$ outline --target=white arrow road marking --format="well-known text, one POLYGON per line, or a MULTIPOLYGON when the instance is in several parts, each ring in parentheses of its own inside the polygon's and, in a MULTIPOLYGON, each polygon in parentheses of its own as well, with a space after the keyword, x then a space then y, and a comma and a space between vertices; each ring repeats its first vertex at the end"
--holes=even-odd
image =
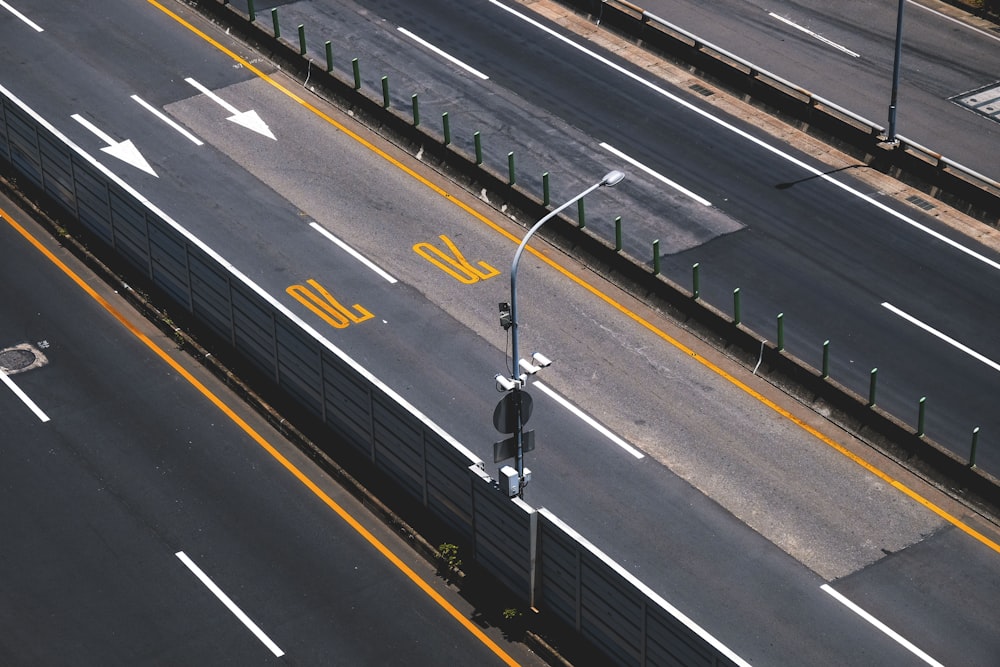
POLYGON ((78 114, 73 114, 72 118, 78 122, 108 145, 100 150, 131 165, 153 176, 159 177, 131 141, 127 139, 121 142, 117 142, 109 135, 98 128, 92 123, 78 114))
POLYGON ((275 141, 275 137, 267 125, 254 110, 249 110, 245 112, 241 112, 234 106, 227 102, 203 85, 192 78, 186 78, 185 81, 207 96, 232 114, 234 114, 227 119, 235 123, 269 138, 275 141))

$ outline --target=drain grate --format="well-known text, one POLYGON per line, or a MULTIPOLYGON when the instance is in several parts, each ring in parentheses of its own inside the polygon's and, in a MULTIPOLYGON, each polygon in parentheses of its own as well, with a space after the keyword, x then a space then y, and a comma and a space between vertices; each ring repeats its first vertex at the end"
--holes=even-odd
POLYGON ((696 83, 689 86, 692 90, 704 96, 711 96, 715 92, 711 89, 696 83))
POLYGON ((975 90, 949 98, 954 102, 970 110, 985 116, 1000 123, 1000 81, 975 90))
POLYGON ((907 201, 924 210, 928 211, 937 207, 934 204, 916 195, 911 195, 906 198, 906 202, 907 201))

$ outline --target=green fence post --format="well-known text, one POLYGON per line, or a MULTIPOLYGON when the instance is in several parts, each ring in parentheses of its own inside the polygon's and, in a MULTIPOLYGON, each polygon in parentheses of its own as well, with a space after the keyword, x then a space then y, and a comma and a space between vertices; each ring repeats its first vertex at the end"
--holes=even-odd
POLYGON ((254 6, 254 0, 248 0, 248 15, 249 21, 254 22, 256 18, 256 14, 254 6))
POLYGON ((542 175, 543 206, 548 207, 550 204, 550 193, 549 176, 549 172, 544 172, 542 175))
POLYGON ((582 229, 586 226, 585 215, 585 210, 584 199, 580 198, 577 203, 578 213, 578 220, 579 228, 582 229))
POLYGON ((615 251, 619 253, 622 249, 622 221, 621 216, 617 216, 615 220, 615 251))
POLYGON ((449 116, 447 111, 442 113, 442 119, 444 140, 443 142, 445 146, 450 145, 451 141, 451 137, 449 116))
POLYGON ((698 299, 700 296, 700 264, 695 262, 692 266, 692 282, 693 288, 692 295, 694 299, 698 299))
POLYGON ((389 84, 387 76, 382 76, 381 80, 383 96, 383 109, 389 109, 390 105, 389 84))
POLYGON ((476 165, 481 165, 483 162, 482 152, 481 135, 480 131, 476 131, 473 136, 474 140, 475 154, 476 165))
POLYGON ((784 351, 784 314, 780 312, 777 316, 777 351, 784 351))
POLYGON ((413 118, 413 123, 414 127, 419 126, 420 122, 419 110, 418 101, 418 96, 415 92, 411 97, 412 104, 413 118))
POLYGON ((977 426, 973 429, 971 450, 969 462, 968 466, 971 468, 976 468, 976 454, 978 442, 980 427, 977 426))
POLYGON ((331 41, 325 41, 326 65, 326 70, 328 73, 333 71, 333 61, 332 46, 331 41))
POLYGON ((352 58, 352 66, 354 78, 354 90, 360 90, 362 84, 361 79, 359 60, 358 58, 352 58))
POLYGON ((508 171, 509 179, 508 185, 512 186, 516 183, 515 172, 514 154, 512 151, 507 154, 508 162, 508 171))
POLYGON ((661 270, 660 263, 660 242, 658 239, 653 241, 653 271, 654 275, 659 275, 661 270))
POLYGON ((741 293, 740 288, 735 288, 733 292, 733 304, 734 312, 733 323, 737 325, 741 324, 741 293))
POLYGON ((872 368, 870 375, 870 381, 869 394, 868 407, 874 407, 876 404, 876 394, 877 374, 878 368, 872 368))
POLYGON ((918 422, 916 435, 919 437, 923 437, 925 433, 925 416, 926 396, 919 398, 918 407, 918 422))
POLYGON ((304 24, 300 24, 298 27, 298 32, 300 51, 300 55, 306 55, 307 51, 305 32, 304 24))
POLYGON ((830 341, 826 340, 823 344, 823 349, 821 378, 824 379, 829 377, 829 355, 830 341))
POLYGON ((277 39, 280 37, 280 31, 278 13, 278 8, 272 8, 271 13, 273 26, 274 38, 277 39))

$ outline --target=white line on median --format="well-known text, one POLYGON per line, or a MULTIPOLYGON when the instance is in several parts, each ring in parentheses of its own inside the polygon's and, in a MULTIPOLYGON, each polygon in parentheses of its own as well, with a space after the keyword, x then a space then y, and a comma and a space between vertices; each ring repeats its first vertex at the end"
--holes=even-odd
POLYGON ((797 24, 790 20, 772 12, 769 12, 769 16, 778 20, 838 50, 856 58, 861 57, 859 54, 816 33, 804 27, 797 24))
POLYGON ((396 283, 397 281, 394 277, 369 260, 316 222, 311 222, 310 226, 339 247, 390 283, 396 283))
POLYGON ((941 332, 926 324, 898 308, 887 302, 880 304, 886 309, 945 342, 949 344, 979 361, 989 366, 995 370, 1000 371, 1000 364, 988 358, 941 332))
POLYGON ((704 206, 711 206, 711 202, 698 195, 650 168, 624 153, 604 142, 599 145, 609 152, 631 164, 642 171, 693 199, 704 206))
POLYGON ((914 228, 995 269, 1000 270, 1000 263, 993 260, 961 244, 878 201, 845 183, 762 140, 676 95, 577 43, 520 12, 503 4, 497 0, 489 0, 491 4, 515 16, 552 36, 589 57, 601 63, 692 112, 800 168, 914 228))
POLYGON ((555 392, 551 388, 538 381, 534 381, 531 386, 539 388, 558 403, 581 419, 586 423, 637 459, 644 459, 644 454, 616 435, 591 417, 580 410, 566 399, 555 392))
POLYGON ((398 27, 397 30, 409 38, 445 59, 483 80, 487 80, 490 78, 485 74, 454 57, 402 27, 398 27))
POLYGON ((996 41, 1000 41, 1000 36, 994 35, 960 20, 933 9, 913 0, 907 0, 908 3, 934 14, 939 17, 957 24, 960 26, 996 41))
POLYGON ((198 146, 204 145, 202 141, 158 109, 157 109, 137 95, 132 95, 131 98, 192 142, 198 146))
POLYGON ((49 417, 35 404, 33 400, 24 393, 10 378, 4 370, 0 369, 0 380, 39 418, 43 423, 49 421, 49 417))
POLYGON ((37 32, 43 32, 43 28, 29 19, 23 14, 14 8, 9 4, 3 0, 0 0, 0 6, 6 9, 16 17, 28 25, 37 32))
POLYGON ((182 550, 175 554, 182 562, 239 620, 277 657, 283 656, 284 652, 237 606, 182 550))
POLYGON ((937 667, 944 667, 940 663, 932 658, 917 647, 867 612, 845 597, 825 583, 821 588, 849 609, 857 614, 892 639, 908 650, 927 664, 937 667))

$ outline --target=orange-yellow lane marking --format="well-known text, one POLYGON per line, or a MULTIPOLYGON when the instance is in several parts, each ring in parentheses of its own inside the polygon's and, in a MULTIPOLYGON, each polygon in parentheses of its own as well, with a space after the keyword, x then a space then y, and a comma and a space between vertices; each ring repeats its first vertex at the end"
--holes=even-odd
MULTIPOLYGON (((529 246, 527 250, 539 259, 558 272, 687 355, 697 360, 706 367, 818 439, 886 482, 939 516, 1000 554, 1000 545, 990 539, 874 466, 866 462, 816 429, 807 424, 700 355, 554 261, 529 246)), ((344 126, 279 83, 241 57, 160 4, 157 0, 146 0, 151 4, 225 54, 238 62, 278 90, 434 192, 451 202, 496 232, 519 244, 521 239, 501 227, 344 126)))
POLYGON ((123 314, 112 305, 6 212, 0 208, 0 216, 14 229, 148 348, 196 389, 269 454, 390 562, 402 572, 428 596, 454 618, 469 632, 484 644, 506 664, 513 667, 519 664, 433 588, 356 519, 328 495, 311 479, 244 420, 220 398, 196 378, 139 329, 123 314))

